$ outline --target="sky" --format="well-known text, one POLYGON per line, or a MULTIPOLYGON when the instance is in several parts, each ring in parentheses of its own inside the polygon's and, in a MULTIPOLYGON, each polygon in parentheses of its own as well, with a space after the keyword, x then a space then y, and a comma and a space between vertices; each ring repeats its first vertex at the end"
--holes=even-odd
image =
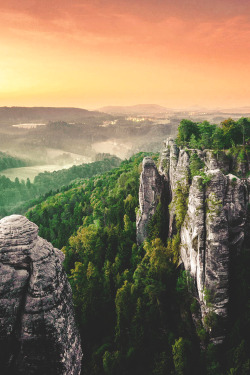
POLYGON ((129 105, 147 103, 154 103, 173 108, 196 106, 207 107, 234 107, 250 105, 250 0, 88 0, 0 0, 0 106, 66 106, 86 108, 96 108, 106 105, 129 105))

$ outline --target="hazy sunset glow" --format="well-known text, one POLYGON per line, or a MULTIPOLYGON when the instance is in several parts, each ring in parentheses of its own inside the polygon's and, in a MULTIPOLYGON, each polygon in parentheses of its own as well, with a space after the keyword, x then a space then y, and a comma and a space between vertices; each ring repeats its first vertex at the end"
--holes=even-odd
POLYGON ((0 106, 24 105, 69 106, 92 108, 104 105, 155 103, 171 107, 198 105, 207 106, 240 106, 249 105, 250 95, 250 2, 246 0, 175 0, 109 0, 105 1, 65 0, 0 0, 1 7, 0 20, 0 88, 0 106))

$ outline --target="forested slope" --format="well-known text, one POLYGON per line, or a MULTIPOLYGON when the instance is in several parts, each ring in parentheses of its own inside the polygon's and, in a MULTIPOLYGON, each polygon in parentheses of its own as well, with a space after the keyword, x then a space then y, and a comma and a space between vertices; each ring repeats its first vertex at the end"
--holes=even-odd
POLYGON ((0 171, 4 170, 5 169, 12 168, 23 167, 28 165, 28 162, 19 158, 14 157, 6 153, 2 152, 0 152, 0 171))
MULTIPOLYGON (((234 270, 230 282, 230 317, 227 334, 224 343, 216 346, 210 342, 208 333, 211 322, 206 320, 205 327, 199 319, 194 326, 192 317, 197 316, 199 307, 197 301, 188 290, 192 285, 189 273, 184 271, 179 262, 179 242, 167 239, 162 227, 164 213, 160 203, 149 225, 149 237, 140 247, 136 242, 136 214, 139 202, 138 198, 141 163, 145 154, 139 153, 129 160, 122 162, 120 167, 99 176, 83 181, 76 182, 72 188, 51 197, 39 204, 27 213, 27 217, 39 226, 41 235, 63 250, 65 257, 64 265, 72 287, 77 319, 80 329, 84 354, 82 374, 100 375, 105 374, 120 375, 185 375, 189 374, 226 375, 248 375, 250 370, 249 350, 250 312, 250 257, 248 252, 244 250, 235 261, 234 270)), ((203 175, 203 164, 199 165, 199 160, 192 160, 187 178, 192 180, 197 171, 202 174, 204 183, 208 182, 203 175)), ((247 145, 239 146, 243 138, 243 132, 238 142, 236 160, 241 150, 247 156, 247 145)), ((199 139, 207 139, 209 124, 205 125, 199 133, 199 139)), ((186 201, 182 199, 177 206, 181 213, 186 201)), ((217 157, 218 150, 226 146, 222 144, 212 157, 217 157)), ((179 137, 179 141, 186 143, 186 139, 179 137)), ((158 164, 158 155, 152 157, 158 164)), ((206 295, 208 305, 210 296, 206 295)))
POLYGON ((151 237, 141 246, 136 245, 135 212, 138 206, 139 175, 144 154, 138 154, 128 161, 123 162, 120 167, 80 184, 76 183, 74 188, 49 198, 28 212, 27 217, 39 225, 41 235, 63 250, 65 257, 65 267, 72 286, 77 318, 81 333, 84 356, 82 374, 153 374, 157 375, 190 374, 248 374, 249 368, 248 349, 249 345, 247 337, 248 326, 249 276, 250 272, 249 255, 245 253, 239 258, 238 271, 232 291, 237 297, 237 305, 231 307, 234 311, 231 330, 223 346, 216 347, 207 341, 206 330, 201 326, 196 329, 193 324, 192 317, 197 308, 197 302, 188 292, 189 275, 179 267, 173 243, 164 242, 161 231, 162 213, 160 205, 151 224, 151 237), (239 312, 238 303, 243 307, 239 312))
POLYGON ((34 183, 31 183, 28 178, 26 182, 22 180, 21 183, 17 177, 14 182, 4 176, 0 176, 0 187, 1 191, 0 200, 0 217, 2 217, 12 213, 22 213, 39 201, 43 201, 46 197, 44 195, 49 195, 54 194, 60 190, 64 190, 68 186, 76 179, 87 178, 97 175, 116 167, 120 164, 120 159, 114 156, 110 156, 103 159, 92 163, 75 166, 68 169, 63 169, 58 171, 41 173, 35 177, 34 183))
POLYGON ((50 198, 28 212, 27 217, 39 225, 41 235, 60 248, 64 243, 65 265, 72 286, 77 316, 80 327, 85 355, 82 374, 169 374, 176 368, 184 366, 194 373, 200 374, 200 364, 198 359, 195 371, 191 365, 199 353, 198 339, 193 336, 190 310, 185 308, 189 303, 189 298, 186 292, 186 275, 176 268, 172 255, 166 248, 160 238, 154 238, 143 247, 138 247, 136 243, 135 214, 138 204, 140 165, 144 155, 139 153, 129 161, 122 162, 121 167, 106 173, 101 177, 93 178, 79 186, 50 198))

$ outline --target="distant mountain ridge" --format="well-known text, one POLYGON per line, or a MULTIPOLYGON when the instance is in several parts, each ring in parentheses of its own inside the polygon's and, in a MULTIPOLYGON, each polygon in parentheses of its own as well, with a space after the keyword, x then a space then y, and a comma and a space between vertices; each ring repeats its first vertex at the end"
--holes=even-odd
POLYGON ((171 111, 171 112, 173 111, 169 109, 163 106, 162 106, 155 104, 137 104, 139 105, 123 106, 105 106, 98 109, 98 111, 104 112, 110 114, 142 114, 140 115, 147 114, 154 114, 165 113, 171 111))
POLYGON ((249 114, 250 112, 250 106, 244 106, 240 107, 226 108, 221 109, 220 112, 227 113, 234 113, 245 114, 249 114))
POLYGON ((105 106, 96 110, 109 114, 114 115, 147 115, 172 113, 189 112, 191 111, 199 113, 200 112, 212 113, 214 112, 218 113, 239 114, 246 115, 250 113, 250 106, 246 106, 227 108, 208 108, 201 106, 196 105, 188 107, 178 108, 171 108, 155 104, 137 104, 139 105, 123 106, 105 106))
POLYGON ((247 106, 235 108, 231 108, 223 109, 225 108, 209 109, 203 108, 196 106, 185 109, 175 109, 166 107, 156 104, 136 104, 138 105, 124 106, 105 106, 93 111, 81 108, 69 107, 15 107, 17 106, 9 107, 5 106, 0 108, 0 124, 9 125, 24 123, 36 123, 54 121, 64 121, 69 122, 80 121, 91 117, 95 117, 97 118, 110 115, 156 115, 170 113, 176 113, 186 111, 192 111, 199 112, 201 111, 233 114, 238 113, 243 115, 250 113, 250 106, 247 106))
POLYGON ((14 123, 29 122, 46 121, 44 122, 53 121, 75 121, 80 120, 87 117, 98 117, 103 115, 102 113, 95 111, 89 111, 85 109, 69 107, 0 107, 0 123, 6 122, 7 123, 14 123))

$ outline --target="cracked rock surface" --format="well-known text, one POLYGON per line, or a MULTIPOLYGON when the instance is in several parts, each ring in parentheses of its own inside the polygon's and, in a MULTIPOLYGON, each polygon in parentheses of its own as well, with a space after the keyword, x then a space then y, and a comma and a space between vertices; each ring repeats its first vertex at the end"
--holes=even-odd
MULTIPOLYGON (((237 159, 231 160, 222 150, 217 156, 210 150, 179 149, 173 139, 169 138, 165 141, 165 146, 160 158, 159 172, 148 158, 144 158, 141 176, 139 197, 140 209, 140 215, 137 222, 137 238, 144 240, 147 236, 147 226, 154 212, 159 195, 163 204, 162 197, 167 194, 165 202, 174 202, 177 193, 176 187, 180 186, 179 190, 188 191, 186 210, 184 214, 184 220, 179 231, 180 239, 180 258, 185 269, 194 281, 193 295, 199 302, 201 316, 203 323, 215 313, 218 324, 213 329, 209 327, 210 339, 217 345, 224 340, 229 312, 228 310, 230 295, 229 291, 231 279, 230 272, 234 265, 234 260, 244 247, 249 249, 250 238, 249 205, 250 178, 243 177, 239 179, 234 173, 244 176, 249 169, 248 164, 242 168, 237 159), (203 163, 203 176, 207 177, 207 182, 200 174, 191 178, 190 171, 190 158, 195 152, 203 163), (161 195, 161 180, 165 185, 165 189, 161 195)), ((177 232, 175 221, 177 207, 173 204, 165 208, 169 226, 166 230, 169 238, 173 237, 177 232)), ((186 199, 184 195, 181 199, 186 199)))
POLYGON ((45 240, 38 236, 38 227, 26 218, 20 215, 11 215, 0 220, 0 374, 36 374, 40 375, 59 374, 70 374, 75 375, 80 374, 82 353, 79 333, 75 324, 71 289, 62 265, 64 257, 63 253, 55 248, 45 240))
POLYGON ((140 207, 139 211, 137 215, 137 243, 141 245, 147 236, 147 230, 148 224, 151 219, 156 211, 157 205, 160 201, 163 190, 163 180, 159 173, 155 164, 151 157, 145 157, 143 161, 142 171, 140 179, 140 183, 139 196, 140 207))

